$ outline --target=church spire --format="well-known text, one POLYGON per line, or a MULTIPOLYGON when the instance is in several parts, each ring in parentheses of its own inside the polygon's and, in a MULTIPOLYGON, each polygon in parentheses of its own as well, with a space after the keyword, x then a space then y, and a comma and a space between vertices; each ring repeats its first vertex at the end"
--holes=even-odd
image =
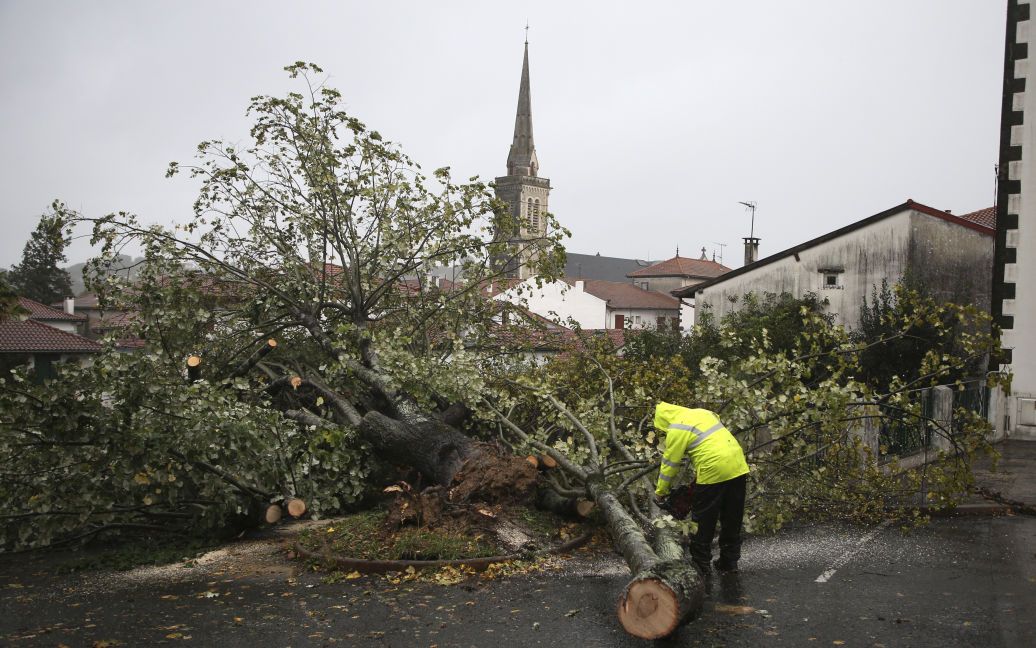
POLYGON ((538 176, 538 163, 533 140, 529 72, 528 43, 526 36, 523 64, 514 133, 514 137, 507 160, 508 176, 538 176))

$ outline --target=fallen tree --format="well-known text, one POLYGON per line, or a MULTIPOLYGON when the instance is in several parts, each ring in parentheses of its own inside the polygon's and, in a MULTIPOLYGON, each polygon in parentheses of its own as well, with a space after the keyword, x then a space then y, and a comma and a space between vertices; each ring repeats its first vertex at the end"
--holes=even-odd
MULTIPOLYGON (((864 408, 872 393, 852 378, 854 345, 840 333, 811 320, 794 354, 769 354, 764 343, 735 366, 708 357, 694 369, 677 360, 628 361, 588 338, 567 356, 541 367, 491 354, 497 305, 486 297, 511 261, 538 247, 533 270, 548 280, 561 268, 561 229, 550 219, 541 238, 515 246, 506 235, 523 225, 477 181, 456 185, 445 169, 428 178, 399 149, 340 110, 338 93, 307 81, 303 93, 254 99, 252 143, 244 149, 218 142, 203 142, 196 166, 170 166, 202 180, 194 219, 171 230, 144 224, 128 213, 92 219, 61 208, 58 215, 70 224, 88 223, 104 252, 93 264, 93 285, 109 308, 136 313, 128 331, 146 341, 147 352, 126 358, 111 348, 90 367, 70 367, 46 390, 30 386, 20 373, 0 384, 5 435, 0 443, 5 548, 33 547, 124 531, 191 533, 235 528, 241 517, 271 523, 300 500, 316 515, 338 512, 401 476, 395 465, 411 468, 421 515, 399 521, 430 519, 436 508, 531 496, 538 482, 558 507, 598 510, 633 575, 617 607, 621 623, 636 637, 665 637, 701 609, 702 578, 683 558, 680 534, 691 530, 662 514, 651 499, 658 447, 649 416, 657 399, 713 407, 754 453, 752 493, 768 495, 748 524, 771 528, 781 523, 780 505, 790 505, 803 469, 817 486, 804 495, 866 510, 880 489, 896 487, 846 438, 854 406, 864 408), (128 243, 146 251, 133 284, 105 270, 128 243), (437 267, 459 265, 465 281, 446 285, 433 281, 437 267), (820 455, 833 469, 825 477, 808 458, 820 455)), ((902 395, 913 385, 895 385, 884 402, 924 418, 902 395)), ((978 446, 971 436, 955 439, 962 454, 978 446)), ((320 70, 299 63, 288 68, 293 77, 320 70)), ((960 475, 947 471, 941 489, 949 490, 960 475)), ((719 343, 734 343, 737 331, 722 331, 719 343)), ((948 361, 939 358, 925 375, 935 376, 948 361)))

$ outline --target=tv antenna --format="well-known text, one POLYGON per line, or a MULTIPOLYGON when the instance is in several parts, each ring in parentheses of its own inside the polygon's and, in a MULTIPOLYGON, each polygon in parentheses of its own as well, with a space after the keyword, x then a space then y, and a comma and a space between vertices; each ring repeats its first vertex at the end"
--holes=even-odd
POLYGON ((754 238, 754 219, 756 208, 756 201, 739 201, 739 204, 743 205, 751 211, 751 219, 750 238, 754 238))
POLYGON ((728 245, 727 244, 716 242, 713 244, 719 246, 720 250, 720 258, 719 262, 721 266, 723 263, 724 248, 728 245))

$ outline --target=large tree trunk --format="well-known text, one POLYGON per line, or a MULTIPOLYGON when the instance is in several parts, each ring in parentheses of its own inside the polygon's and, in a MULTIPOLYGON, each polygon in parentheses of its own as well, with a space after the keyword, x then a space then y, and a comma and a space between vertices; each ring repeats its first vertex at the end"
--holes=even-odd
POLYGON ((657 551, 650 544, 641 527, 620 503, 613 493, 605 490, 598 484, 590 484, 589 490, 605 518, 614 542, 634 575, 620 599, 617 612, 624 629, 632 635, 647 639, 658 639, 672 634, 681 624, 700 613, 704 600, 704 587, 700 574, 690 562, 683 560, 683 551, 668 532, 660 531, 656 543, 657 551))
POLYGON ((393 419, 373 410, 364 415, 359 427, 362 437, 372 445, 375 452, 382 459, 413 467, 432 483, 448 487, 466 460, 478 452, 477 445, 469 438, 443 422, 433 418, 413 417, 408 420, 393 419))
MULTIPOLYGON (((684 559, 683 550, 672 534, 664 530, 656 531, 653 546, 640 525, 600 479, 586 479, 586 494, 601 510, 616 546, 630 567, 633 577, 619 601, 618 616, 625 630, 636 637, 656 639, 671 635, 681 624, 700 613, 704 599, 704 587, 701 576, 691 562, 684 559)), ((495 458, 486 445, 477 443, 440 420, 424 415, 409 402, 397 411, 399 420, 374 411, 365 414, 359 427, 362 437, 370 443, 378 457, 415 468, 431 483, 448 487, 450 501, 471 501, 482 481, 493 482, 486 476, 499 472, 497 480, 511 493, 520 482, 531 490, 537 471, 524 457, 508 456, 516 468, 514 472, 489 465, 495 458), (463 490, 469 486, 476 488, 470 494, 463 490)))

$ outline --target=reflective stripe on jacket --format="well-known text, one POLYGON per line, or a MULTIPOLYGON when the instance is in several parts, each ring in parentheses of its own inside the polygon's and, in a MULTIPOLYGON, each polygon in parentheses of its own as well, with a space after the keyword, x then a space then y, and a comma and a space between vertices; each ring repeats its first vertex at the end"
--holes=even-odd
POLYGON ((713 484, 729 480, 748 473, 749 469, 739 442, 723 425, 715 414, 706 409, 691 409, 661 401, 656 407, 654 422, 655 427, 665 434, 665 449, 655 494, 662 495, 668 494, 672 482, 679 472, 681 460, 688 454, 696 472, 696 482, 700 484, 713 484))

